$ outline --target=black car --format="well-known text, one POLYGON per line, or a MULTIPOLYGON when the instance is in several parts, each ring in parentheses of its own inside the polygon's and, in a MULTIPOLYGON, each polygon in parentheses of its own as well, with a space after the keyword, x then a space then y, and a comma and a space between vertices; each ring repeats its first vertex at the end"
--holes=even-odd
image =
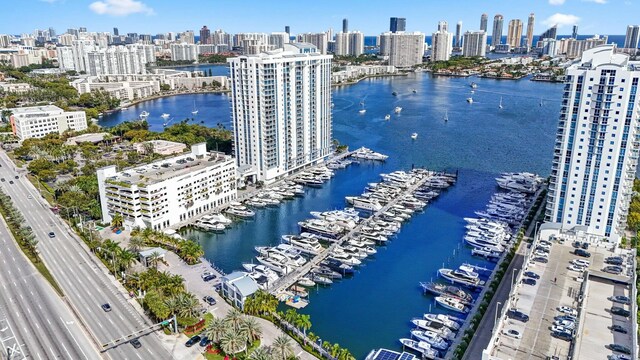
POLYGON ((213 297, 209 296, 205 296, 203 299, 206 303, 210 305, 214 305, 216 304, 216 300, 213 297))
POLYGON ((204 276, 202 279, 206 282, 216 279, 216 275, 212 274, 211 274, 204 276))
POLYGON ((614 296, 608 297, 608 301, 609 299, 610 301, 623 304, 628 305, 632 302, 631 301, 629 297, 621 295, 618 295, 614 296))
POLYGON ((534 272, 530 271, 526 271, 524 274, 525 277, 527 277, 535 279, 540 279, 540 275, 539 275, 534 272))
POLYGON ((106 312, 110 312, 112 309, 109 303, 105 303, 101 305, 101 308, 106 312))
POLYGON ((137 339, 133 339, 128 342, 131 344, 135 349, 136 347, 136 349, 141 347, 142 345, 138 339, 136 338, 137 339))
POLYGON ((587 258, 591 257, 591 253, 588 252, 588 251, 581 249, 576 249, 574 252, 574 254, 582 257, 587 257, 587 258))
POLYGON ((581 248, 586 250, 587 249, 589 248, 589 244, 587 242, 583 242, 581 246, 581 248))
POLYGON ((609 349, 616 352, 620 352, 621 353, 630 355, 631 354, 631 350, 627 347, 623 345, 617 344, 610 344, 607 346, 605 346, 609 349))
POLYGON ((548 263, 548 259, 546 257, 538 256, 536 257, 534 257, 533 260, 537 262, 544 263, 548 263))
POLYGON ((19 179, 19 176, 17 175, 16 174, 15 179, 19 179))
POLYGON ((605 263, 609 264, 610 265, 617 265, 619 266, 623 264, 623 259, 621 258, 616 257, 614 258, 609 258, 605 259, 605 263))
POLYGON ((523 278, 522 281, 523 284, 532 285, 533 287, 537 283, 535 279, 529 278, 523 278))
POLYGON ((620 325, 614 325, 610 327, 611 330, 615 332, 618 332, 623 334, 627 334, 628 332, 628 330, 624 327, 620 325))
POLYGON ((5 178, 1 178, 0 181, 5 182, 5 178))
POLYGON ((624 309, 624 308, 616 306, 612 306, 610 310, 611 314, 627 317, 631 316, 630 315, 630 311, 624 309))
POLYGON ((210 344, 208 343, 211 343, 211 339, 210 341, 207 336, 203 336, 199 343, 199 345, 202 347, 204 347, 210 344))
POLYGON ((575 316, 567 315, 559 315, 554 317, 554 320, 558 320, 563 321, 563 320, 575 322, 577 321, 577 318, 575 316))
POLYGON ((526 314, 522 312, 515 309, 510 309, 507 314, 508 317, 513 319, 518 320, 522 322, 528 322, 529 320, 529 316, 526 314))
POLYGON ((571 341, 573 339, 573 335, 571 333, 562 331, 554 331, 553 333, 552 331, 552 336, 559 339, 567 341, 571 341))
POLYGON ((10 184, 14 184, 13 180, 10 180, 9 182, 10 184))
POLYGON ((185 344, 186 347, 190 347, 197 343, 201 340, 201 337, 198 335, 194 335, 196 336, 191 337, 185 344))
POLYGON ((49 232, 48 235, 50 238, 55 238, 55 233, 53 232, 49 232))
POLYGON ((578 248, 580 248, 581 244, 579 241, 576 241, 572 243, 572 246, 577 249, 578 248))
POLYGON ((623 269, 622 267, 615 265, 610 265, 612 266, 607 266, 601 270, 604 272, 619 275, 621 272, 622 274, 623 269))

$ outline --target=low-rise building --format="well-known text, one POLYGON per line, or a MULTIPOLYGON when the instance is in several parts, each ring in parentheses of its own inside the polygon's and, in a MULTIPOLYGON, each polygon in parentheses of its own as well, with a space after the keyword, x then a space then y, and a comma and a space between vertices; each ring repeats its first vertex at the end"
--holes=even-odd
POLYGON ((44 106, 37 106, 11 109, 13 113, 10 117, 10 121, 13 134, 22 141, 29 138, 41 138, 51 133, 56 133, 61 134, 68 130, 81 131, 87 129, 87 121, 85 111, 72 111, 66 112, 57 106, 49 105, 44 106))
POLYGON ((191 152, 145 165, 118 171, 115 165, 98 169, 97 174, 103 221, 109 224, 117 213, 123 217, 125 227, 146 227, 156 230, 161 230, 187 220, 197 215, 211 210, 236 199, 237 195, 236 184, 236 165, 233 157, 217 152, 207 152, 205 142, 191 146, 191 152))
POLYGON ((246 299, 253 294, 259 289, 258 285, 254 279, 250 277, 248 273, 239 271, 221 277, 221 293, 226 298, 235 306, 241 309, 243 309, 246 299))
POLYGON ((346 66, 337 71, 332 72, 331 75, 332 83, 336 84, 348 81, 352 81, 356 79, 360 78, 364 76, 383 75, 388 74, 396 74, 399 72, 395 66, 381 65, 363 65, 361 66, 346 66))
POLYGON ((134 81, 136 80, 126 81, 106 82, 101 77, 95 76, 89 76, 74 80, 70 84, 77 90, 79 94, 89 93, 95 90, 99 90, 107 92, 109 95, 117 99, 131 101, 131 100, 140 99, 158 94, 160 91, 160 81, 134 81))
POLYGON ((153 140, 134 144, 134 146, 137 152, 145 155, 150 147, 153 153, 161 155, 170 155, 178 153, 183 153, 187 146, 182 143, 163 140, 153 140))
POLYGON ((32 89, 31 85, 27 83, 5 82, 0 82, 0 89, 2 92, 9 93, 23 93, 27 92, 32 89))

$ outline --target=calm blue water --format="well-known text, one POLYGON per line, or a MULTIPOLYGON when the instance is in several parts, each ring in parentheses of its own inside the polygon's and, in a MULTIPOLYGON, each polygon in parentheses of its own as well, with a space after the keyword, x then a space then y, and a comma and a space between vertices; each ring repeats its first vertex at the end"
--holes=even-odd
MULTIPOLYGON (((361 193, 368 182, 379 181, 379 173, 411 168, 413 164, 435 169, 459 170, 459 181, 426 209, 407 223, 396 238, 363 265, 354 277, 310 294, 311 304, 301 312, 311 314, 312 331, 324 339, 347 347, 360 359, 375 347, 399 348, 397 338, 409 336, 409 320, 431 310, 436 311, 432 297, 422 295, 417 283, 436 278, 436 270, 444 264, 455 266, 466 261, 481 265, 492 266, 470 257, 470 251, 460 244, 465 229, 463 218, 484 207, 491 195, 496 191, 494 177, 503 171, 529 171, 547 175, 551 162, 554 137, 560 105, 561 85, 527 81, 507 81, 434 77, 423 73, 402 77, 372 79, 334 90, 334 137, 352 147, 366 146, 391 156, 385 164, 365 163, 337 171, 335 177, 320 189, 308 189, 305 197, 288 202, 277 208, 258 210, 255 220, 236 224, 224 234, 219 235, 190 231, 186 235, 202 243, 208 258, 227 272, 240 268, 242 262, 250 262, 255 255, 253 246, 278 244, 281 235, 298 232, 297 222, 308 217, 309 212, 345 207, 344 196, 361 193), (479 83, 474 95, 470 94, 469 81, 479 83), (367 110, 366 115, 357 114, 363 99, 367 110), (400 115, 392 114, 395 106, 404 107, 400 115), (416 131, 420 136, 413 142, 409 136, 416 131), (473 96, 474 103, 470 105, 464 99, 473 96), (504 109, 497 109, 502 96, 504 109), (390 121, 383 120, 388 113, 393 115, 390 121), (449 120, 446 124, 443 119, 446 110, 449 120)), ((210 103, 198 106, 203 115, 214 119, 206 124, 228 123, 229 109, 228 98, 217 95, 187 95, 140 104, 135 114, 145 108, 153 114, 190 112, 193 100, 210 103)), ((113 117, 111 125, 119 120, 113 117)))

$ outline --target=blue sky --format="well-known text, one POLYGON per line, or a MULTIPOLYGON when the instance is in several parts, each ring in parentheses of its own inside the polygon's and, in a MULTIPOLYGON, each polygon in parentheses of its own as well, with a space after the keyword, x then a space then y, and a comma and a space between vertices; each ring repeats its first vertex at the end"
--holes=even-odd
POLYGON ((489 29, 495 14, 500 13, 505 17, 505 28, 510 19, 518 18, 526 22, 529 12, 534 12, 536 16, 535 34, 540 34, 551 23, 560 23, 559 34, 569 34, 573 23, 579 24, 579 34, 625 34, 626 25, 640 22, 640 0, 414 0, 313 0, 138 0, 11 0, 10 16, 4 16, 0 26, 0 33, 20 34, 53 27, 59 34, 69 28, 85 27, 90 31, 111 31, 114 26, 118 27, 121 33, 131 32, 157 34, 171 31, 198 30, 203 24, 214 29, 221 28, 228 32, 260 32, 283 31, 285 25, 290 25, 292 33, 322 31, 331 27, 335 30, 340 30, 342 17, 348 18, 350 30, 359 30, 370 36, 388 30, 390 16, 407 17, 407 31, 421 31, 429 34, 436 30, 438 20, 448 20, 451 29, 457 21, 463 21, 463 30, 478 30, 481 13, 489 13, 489 29))

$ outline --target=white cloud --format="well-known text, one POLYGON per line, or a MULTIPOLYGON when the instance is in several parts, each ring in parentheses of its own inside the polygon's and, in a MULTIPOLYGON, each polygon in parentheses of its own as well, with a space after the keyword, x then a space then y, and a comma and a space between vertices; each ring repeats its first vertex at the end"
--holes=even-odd
POLYGON ((579 23, 580 18, 574 15, 568 14, 556 13, 544 20, 542 23, 547 26, 557 25, 559 29, 565 26, 569 26, 579 23))
POLYGON ((154 13, 153 9, 149 7, 140 1, 130 0, 106 0, 102 1, 96 1, 90 4, 89 8, 94 12, 101 15, 104 14, 116 16, 125 16, 137 13, 143 13, 149 15, 155 14, 154 13))
POLYGON ((549 4, 552 5, 563 5, 565 2, 565 0, 549 0, 549 4))
POLYGON ((582 0, 586 2, 591 2, 599 4, 606 4, 607 2, 607 0, 582 0))

